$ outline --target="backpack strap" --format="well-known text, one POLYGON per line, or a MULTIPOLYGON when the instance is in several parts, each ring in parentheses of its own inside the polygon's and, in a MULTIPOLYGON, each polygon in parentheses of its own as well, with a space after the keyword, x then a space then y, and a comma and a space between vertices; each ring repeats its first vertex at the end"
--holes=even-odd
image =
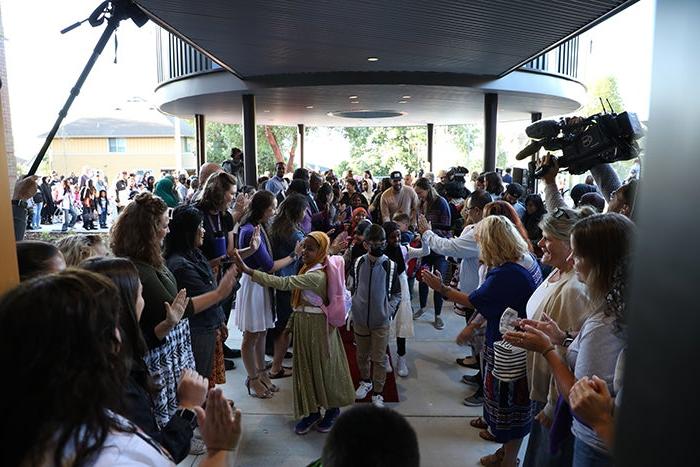
POLYGON ((353 293, 357 288, 357 283, 358 279, 359 269, 361 265, 364 261, 365 256, 363 255, 359 257, 358 257, 355 263, 353 270, 354 271, 353 276, 353 281, 352 285, 353 293))
POLYGON ((394 261, 388 259, 381 265, 385 268, 386 275, 387 297, 391 294, 392 285, 393 285, 394 274, 396 269, 396 265, 394 261))

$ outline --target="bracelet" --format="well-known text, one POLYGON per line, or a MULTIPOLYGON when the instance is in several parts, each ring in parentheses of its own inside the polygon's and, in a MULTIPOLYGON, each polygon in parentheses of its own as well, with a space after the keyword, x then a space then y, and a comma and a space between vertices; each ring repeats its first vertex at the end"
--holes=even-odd
POLYGON ((551 351, 555 349, 555 346, 552 345, 542 352, 542 356, 544 357, 551 351))

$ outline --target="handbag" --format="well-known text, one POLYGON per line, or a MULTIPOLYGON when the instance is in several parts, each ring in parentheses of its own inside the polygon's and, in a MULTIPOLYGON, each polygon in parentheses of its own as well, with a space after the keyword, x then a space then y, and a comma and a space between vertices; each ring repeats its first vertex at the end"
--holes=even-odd
POLYGON ((494 361, 493 376, 501 381, 510 382, 520 379, 526 375, 526 360, 527 350, 514 346, 504 340, 494 342, 494 361))

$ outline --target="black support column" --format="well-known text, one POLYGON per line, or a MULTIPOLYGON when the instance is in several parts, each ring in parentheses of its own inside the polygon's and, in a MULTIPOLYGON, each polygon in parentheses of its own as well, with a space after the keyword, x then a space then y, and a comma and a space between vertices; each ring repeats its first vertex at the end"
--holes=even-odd
POLYGON ((494 171, 496 167, 497 123, 498 101, 498 95, 494 93, 486 93, 484 99, 484 132, 485 136, 484 149, 484 171, 494 171))
POLYGON ((433 171, 433 144, 434 128, 434 124, 428 122, 427 127, 427 151, 428 171, 432 173, 433 171))
POLYGON ((300 167, 304 167, 305 160, 304 157, 305 156, 304 151, 304 143, 305 129, 304 124, 299 124, 297 125, 298 129, 298 138, 300 154, 300 167))
POLYGON ((255 96, 250 94, 246 94, 242 96, 242 116, 243 128, 244 150, 244 175, 246 185, 257 186, 257 178, 256 133, 255 96))
MULTIPOLYGON (((537 164, 537 154, 534 154, 531 159, 528 163, 528 172, 526 188, 529 193, 537 193, 537 185, 538 181, 534 176, 537 164)), ((542 112, 531 112, 531 122, 533 123, 542 119, 542 112)))
POLYGON ((206 142, 205 119, 204 115, 200 114, 195 114, 195 127, 196 149, 196 153, 197 173, 199 173, 200 168, 206 161, 206 142))

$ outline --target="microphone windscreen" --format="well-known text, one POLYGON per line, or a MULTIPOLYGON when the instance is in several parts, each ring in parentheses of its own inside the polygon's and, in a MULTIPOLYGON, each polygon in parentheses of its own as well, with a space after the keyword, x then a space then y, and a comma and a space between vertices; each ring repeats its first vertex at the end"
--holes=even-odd
POLYGON ((527 127, 525 131, 528 137, 534 139, 541 139, 551 137, 556 137, 559 132, 559 122, 552 120, 542 120, 533 123, 527 127))
POLYGON ((543 145, 543 143, 539 141, 533 141, 524 148, 515 156, 516 160, 522 160, 531 156, 537 152, 543 145))

